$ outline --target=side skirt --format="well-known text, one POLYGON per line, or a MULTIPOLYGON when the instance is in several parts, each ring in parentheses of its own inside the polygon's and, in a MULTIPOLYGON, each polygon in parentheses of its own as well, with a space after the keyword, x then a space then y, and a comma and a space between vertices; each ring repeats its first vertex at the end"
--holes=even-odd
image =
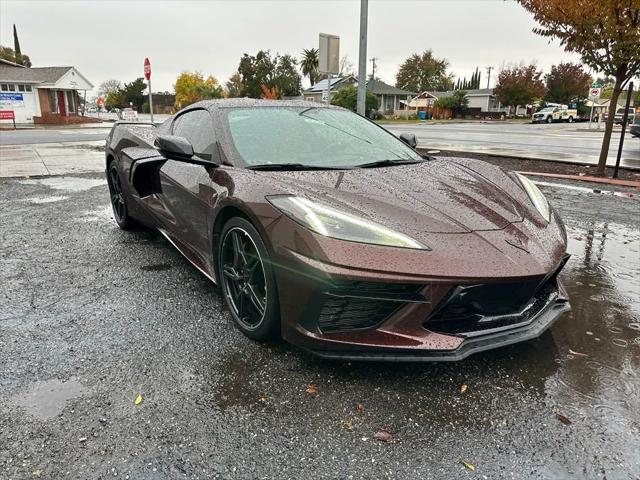
POLYGON ((162 229, 157 230, 175 247, 178 252, 182 254, 184 258, 188 260, 191 264, 213 283, 217 285, 218 283, 214 276, 206 271, 203 266, 199 265, 196 262, 195 263, 187 252, 186 248, 182 247, 172 239, 166 231, 162 229))

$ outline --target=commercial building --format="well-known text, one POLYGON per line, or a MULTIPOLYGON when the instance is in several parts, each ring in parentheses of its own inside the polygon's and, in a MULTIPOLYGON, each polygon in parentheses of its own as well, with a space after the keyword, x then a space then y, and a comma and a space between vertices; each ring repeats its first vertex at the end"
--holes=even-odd
POLYGON ((0 58, 0 110, 9 110, 14 112, 16 123, 29 123, 58 124, 79 123, 93 120, 82 115, 79 93, 93 89, 93 85, 74 66, 48 67, 26 67, 0 58))

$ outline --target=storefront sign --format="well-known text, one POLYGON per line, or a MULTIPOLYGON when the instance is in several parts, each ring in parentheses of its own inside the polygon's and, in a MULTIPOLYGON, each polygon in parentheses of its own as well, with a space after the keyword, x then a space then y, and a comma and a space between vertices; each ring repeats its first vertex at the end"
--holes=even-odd
POLYGON ((15 120, 15 116, 14 111, 10 110, 0 110, 0 120, 15 120))
POLYGON ((0 92, 0 107, 24 107, 24 98, 22 93, 0 92))

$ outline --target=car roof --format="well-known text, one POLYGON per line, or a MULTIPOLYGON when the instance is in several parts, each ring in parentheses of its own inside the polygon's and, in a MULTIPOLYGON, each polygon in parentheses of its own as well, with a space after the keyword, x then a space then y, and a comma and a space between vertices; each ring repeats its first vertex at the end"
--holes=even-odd
POLYGON ((209 109, 214 108, 245 108, 268 107, 306 107, 339 109, 340 108, 332 105, 328 105, 324 103, 293 99, 283 100, 253 99, 254 98, 244 98, 239 98, 217 99, 200 101, 186 108, 192 108, 196 107, 209 109))

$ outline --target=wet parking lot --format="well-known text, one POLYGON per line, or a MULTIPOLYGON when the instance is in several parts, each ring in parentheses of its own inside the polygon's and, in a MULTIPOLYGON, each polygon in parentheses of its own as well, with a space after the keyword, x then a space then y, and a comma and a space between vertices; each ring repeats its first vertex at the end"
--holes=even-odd
POLYGON ((99 175, 0 181, 0 478, 301 478, 466 478, 637 479, 640 475, 640 196, 619 191, 596 192, 586 183, 558 186, 545 179, 541 186, 566 223, 571 258, 562 275, 574 309, 538 340, 473 356, 455 364, 401 364, 328 362, 316 359, 282 343, 259 346, 235 330, 216 290, 160 236, 148 231, 123 232, 112 222, 105 181, 99 175))

